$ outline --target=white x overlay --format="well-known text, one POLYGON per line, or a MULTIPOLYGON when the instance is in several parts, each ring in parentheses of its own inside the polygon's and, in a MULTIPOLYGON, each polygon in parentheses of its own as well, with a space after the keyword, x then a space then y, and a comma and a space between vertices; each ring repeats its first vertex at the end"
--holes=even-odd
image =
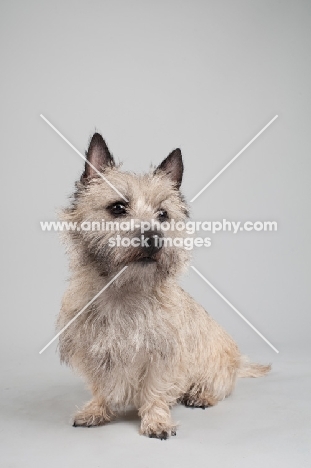
POLYGON ((278 118, 278 115, 277 115, 267 123, 261 130, 261 131, 256 134, 233 158, 224 166, 222 170, 217 173, 211 180, 208 184, 203 187, 190 201, 191 202, 195 201, 219 176, 241 155, 265 130, 278 118))
POLYGON ((236 313, 262 338, 276 353, 279 353, 279 351, 261 334, 256 327, 251 324, 243 315, 218 291, 198 270, 193 266, 190 267, 202 278, 204 282, 210 286, 236 313))
MULTIPOLYGON (((267 123, 237 154, 224 166, 222 170, 217 173, 210 181, 207 185, 206 185, 192 198, 190 202, 195 201, 218 177, 242 154, 265 130, 279 117, 277 115, 267 123)), ((54 337, 47 345, 42 348, 39 354, 42 354, 73 322, 79 316, 104 292, 127 267, 126 265, 122 270, 95 295, 92 300, 85 305, 54 337)), ((277 353, 279 352, 244 316, 197 270, 194 266, 190 266, 203 280, 207 284, 232 308, 237 314, 241 318, 277 353)), ((97 174, 105 180, 108 185, 126 201, 128 201, 118 190, 118 189, 105 178, 103 174, 98 171, 62 134, 62 133, 55 128, 41 113, 40 116, 63 140, 85 161, 95 170, 97 174)))

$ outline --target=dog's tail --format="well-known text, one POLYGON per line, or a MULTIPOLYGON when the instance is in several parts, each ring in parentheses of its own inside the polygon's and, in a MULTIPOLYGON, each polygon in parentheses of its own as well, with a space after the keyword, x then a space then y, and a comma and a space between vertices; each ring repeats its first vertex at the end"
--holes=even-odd
POLYGON ((238 370, 238 377, 260 377, 268 373, 271 369, 271 365, 263 365, 255 363, 251 363, 248 358, 247 356, 241 356, 239 369, 238 370))

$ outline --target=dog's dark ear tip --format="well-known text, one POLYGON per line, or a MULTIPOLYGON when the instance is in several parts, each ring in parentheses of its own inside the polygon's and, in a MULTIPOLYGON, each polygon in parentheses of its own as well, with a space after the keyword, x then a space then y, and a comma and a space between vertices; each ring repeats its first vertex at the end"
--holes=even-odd
POLYGON ((92 164, 85 163, 85 169, 82 177, 84 183, 91 178, 97 176, 97 171, 103 170, 107 167, 113 168, 115 164, 113 157, 110 153, 105 141, 100 133, 95 132, 91 138, 88 149, 86 152, 86 157, 87 161, 92 164))
POLYGON ((172 181, 177 189, 180 187, 182 180, 184 166, 183 165, 182 154, 180 148, 176 148, 167 156, 157 168, 155 172, 161 171, 165 173, 172 181))
POLYGON ((104 142, 104 140, 101 134, 97 132, 95 132, 92 137, 91 140, 91 142, 100 142, 100 144, 103 140, 104 142))

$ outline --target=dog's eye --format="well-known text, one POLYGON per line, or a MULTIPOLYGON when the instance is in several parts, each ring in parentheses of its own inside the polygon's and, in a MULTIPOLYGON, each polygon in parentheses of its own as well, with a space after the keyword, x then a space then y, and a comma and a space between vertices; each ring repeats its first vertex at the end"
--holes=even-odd
POLYGON ((158 219, 161 221, 167 220, 168 218, 168 214, 166 210, 160 210, 158 213, 158 219))
POLYGON ((126 213, 126 206, 122 203, 115 203, 109 207, 109 209, 112 214, 117 216, 122 215, 126 213))

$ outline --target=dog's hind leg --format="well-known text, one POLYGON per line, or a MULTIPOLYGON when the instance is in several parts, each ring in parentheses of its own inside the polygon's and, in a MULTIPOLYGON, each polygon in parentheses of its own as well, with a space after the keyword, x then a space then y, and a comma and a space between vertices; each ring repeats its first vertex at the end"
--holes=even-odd
POLYGON ((213 406, 217 404, 218 400, 211 395, 211 392, 204 388, 198 388, 197 385, 195 390, 191 389, 187 393, 183 395, 181 399, 179 400, 181 404, 185 405, 186 407, 195 408, 199 408, 204 409, 208 407, 213 406))
POLYGON ((194 407, 205 408, 209 406, 213 406, 226 397, 230 395, 234 387, 236 380, 238 368, 238 361, 230 356, 225 354, 224 354, 210 361, 208 365, 203 363, 199 373, 192 375, 189 388, 180 400, 181 403, 188 407, 194 407))

